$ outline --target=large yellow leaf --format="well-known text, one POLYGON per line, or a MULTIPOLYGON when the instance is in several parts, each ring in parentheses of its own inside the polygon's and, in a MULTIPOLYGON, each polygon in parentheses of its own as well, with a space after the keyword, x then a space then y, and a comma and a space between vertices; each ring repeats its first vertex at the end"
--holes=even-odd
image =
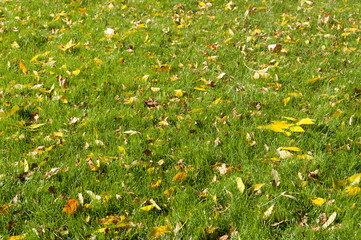
POLYGON ((316 205, 319 206, 325 203, 327 201, 325 199, 317 197, 312 197, 311 201, 316 205))

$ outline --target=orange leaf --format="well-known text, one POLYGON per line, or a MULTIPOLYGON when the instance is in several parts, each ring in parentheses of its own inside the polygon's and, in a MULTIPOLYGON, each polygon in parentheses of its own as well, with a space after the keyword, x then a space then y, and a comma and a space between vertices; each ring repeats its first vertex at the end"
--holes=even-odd
POLYGON ((21 70, 22 70, 25 75, 28 71, 24 64, 20 61, 18 62, 19 64, 19 66, 21 70))
POLYGON ((73 215, 76 212, 77 208, 77 207, 79 204, 80 203, 76 200, 70 199, 68 202, 68 204, 66 204, 63 210, 62 211, 62 212, 66 212, 68 214, 68 218, 72 213, 73 215))
POLYGON ((187 178, 187 174, 185 173, 180 172, 178 173, 173 177, 173 181, 177 181, 186 179, 187 178))

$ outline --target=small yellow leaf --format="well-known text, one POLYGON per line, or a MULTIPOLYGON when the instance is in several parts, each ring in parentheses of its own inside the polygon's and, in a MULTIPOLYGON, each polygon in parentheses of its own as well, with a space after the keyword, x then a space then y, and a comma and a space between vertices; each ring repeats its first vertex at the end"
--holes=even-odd
POLYGON ((160 88, 156 87, 151 87, 151 91, 153 92, 157 92, 160 91, 160 88))
POLYGON ((296 147, 282 147, 282 150, 297 151, 295 152, 302 151, 300 148, 296 147))
POLYGON ((313 158, 313 156, 305 154, 300 154, 302 155, 298 155, 297 158, 300 160, 312 160, 313 158))
POLYGON ((222 97, 221 97, 217 99, 211 103, 211 107, 216 105, 220 102, 221 102, 222 97))
POLYGON ((80 74, 80 70, 79 69, 75 69, 77 70, 72 71, 72 75, 77 76, 80 74))
POLYGON ((271 215, 274 210, 275 205, 272 205, 271 207, 266 210, 263 214, 263 218, 268 218, 270 215, 271 217, 271 215))
POLYGON ((168 233, 171 233, 171 230, 169 225, 167 225, 163 226, 153 227, 153 229, 150 234, 150 238, 157 238, 162 236, 168 233))
POLYGON ((245 186, 241 178, 240 177, 236 177, 237 187, 239 190, 242 195, 245 189, 245 186))
POLYGON ((148 205, 140 208, 145 211, 150 211, 151 210, 156 206, 152 205, 148 205))
POLYGON ((180 90, 182 89, 178 89, 176 90, 175 91, 175 96, 178 97, 182 97, 184 94, 185 93, 187 92, 180 90))
POLYGON ((205 5, 205 3, 200 1, 199 3, 198 1, 198 3, 200 7, 204 7, 205 5))
POLYGON ((300 185, 302 188, 307 186, 308 185, 308 181, 302 181, 302 183, 300 185))
POLYGON ((322 205, 327 201, 325 199, 317 197, 312 197, 311 201, 316 205, 318 206, 322 205))
POLYGON ((254 191, 257 191, 261 189, 261 187, 262 187, 266 184, 264 183, 259 183, 261 184, 256 184, 252 187, 254 191))
POLYGON ((203 91, 207 91, 206 90, 205 88, 194 87, 195 90, 203 91))
POLYGON ((163 192, 165 195, 171 195, 174 191, 176 187, 174 186, 168 189, 163 192))
POLYGON ((291 98, 289 97, 286 98, 282 100, 282 101, 284 105, 285 106, 286 106, 288 102, 289 102, 291 98))
POLYGON ((22 70, 25 75, 28 71, 24 64, 24 62, 23 64, 20 60, 18 63, 19 63, 19 66, 21 70, 22 70))
POLYGON ((306 118, 304 119, 302 119, 295 124, 297 125, 309 125, 314 124, 314 119, 306 118))
POLYGON ((118 146, 119 151, 124 154, 126 154, 126 153, 125 149, 121 146, 118 146))
POLYGON ((15 41, 11 43, 11 47, 14 48, 20 48, 20 47, 16 41, 15 41))

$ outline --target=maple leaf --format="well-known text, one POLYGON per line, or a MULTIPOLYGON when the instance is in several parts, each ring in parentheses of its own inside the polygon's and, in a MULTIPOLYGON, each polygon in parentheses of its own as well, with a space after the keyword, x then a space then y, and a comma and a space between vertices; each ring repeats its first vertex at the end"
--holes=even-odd
POLYGON ((62 211, 62 212, 66 212, 68 215, 69 218, 71 214, 75 214, 76 210, 77 212, 77 207, 79 204, 80 203, 76 200, 72 199, 70 199, 62 211))

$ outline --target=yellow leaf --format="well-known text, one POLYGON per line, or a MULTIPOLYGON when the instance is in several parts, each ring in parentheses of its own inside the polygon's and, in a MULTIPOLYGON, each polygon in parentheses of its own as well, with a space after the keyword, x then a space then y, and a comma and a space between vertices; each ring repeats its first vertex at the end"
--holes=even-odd
POLYGON ((15 236, 11 236, 7 239, 10 240, 17 240, 24 239, 26 237, 26 233, 24 234, 15 236))
POLYGON ((126 153, 125 149, 121 146, 118 146, 119 151, 124 154, 126 154, 126 153))
POLYGON ((160 91, 160 88, 156 87, 151 87, 151 91, 153 92, 157 92, 160 91))
POLYGON ((261 184, 256 184, 252 187, 254 191, 257 191, 261 189, 261 187, 262 187, 266 184, 264 183, 259 183, 261 184))
POLYGON ((282 150, 297 151, 295 152, 299 151, 303 151, 299 148, 297 147, 282 147, 282 150))
POLYGON ((263 214, 263 217, 266 218, 270 216, 271 216, 271 215, 274 210, 275 205, 272 205, 271 207, 266 210, 263 214))
POLYGON ((288 98, 283 99, 283 103, 285 107, 290 100, 290 97, 286 97, 288 98))
POLYGON ((187 178, 187 173, 184 173, 180 172, 178 173, 173 177, 173 181, 178 181, 183 180, 187 178))
POLYGON ((72 213, 73 215, 76 212, 77 208, 77 207, 79 204, 80 203, 76 200, 70 199, 68 202, 68 204, 66 204, 63 210, 62 211, 62 212, 66 212, 68 214, 68 218, 72 213))
POLYGON ((151 187, 159 187, 161 184, 162 180, 160 179, 158 179, 156 183, 151 185, 151 187))
POLYGON ((312 199, 311 199, 314 204, 318 206, 322 205, 327 201, 325 199, 317 197, 312 197, 312 199))
POLYGON ((14 48, 20 48, 20 47, 16 41, 15 41, 11 43, 11 47, 14 48))
POLYGON ((178 97, 182 97, 184 95, 185 91, 180 90, 182 89, 178 89, 176 90, 175 91, 175 96, 178 97))
POLYGON ((194 87, 195 90, 203 91, 207 91, 206 90, 205 88, 194 87))
POLYGON ((215 106, 216 105, 220 102, 221 102, 222 97, 221 97, 217 99, 211 103, 211 106, 215 106))
POLYGON ((155 207, 154 205, 148 205, 140 208, 145 211, 149 211, 155 207))
POLYGON ((19 66, 21 70, 22 70, 25 75, 28 71, 24 64, 24 62, 23 64, 20 60, 18 63, 19 63, 19 66))
POLYGON ((361 173, 357 174, 356 174, 348 178, 348 182, 349 181, 351 186, 354 185, 355 185, 359 184, 361 177, 361 173))
POLYGON ((314 124, 314 119, 306 118, 304 119, 302 119, 295 124, 297 125, 309 125, 314 124))
POLYGON ((297 158, 300 160, 304 160, 302 159, 308 160, 312 160, 313 158, 313 156, 305 154, 300 154, 302 155, 298 155, 297 158))
POLYGON ((65 95, 62 95, 60 99, 62 102, 66 104, 67 102, 68 104, 68 101, 65 95))
POLYGON ((75 69, 77 70, 72 71, 72 75, 77 76, 80 74, 80 70, 79 69, 75 69))
POLYGON ((345 189, 346 194, 347 192, 349 196, 353 196, 357 195, 360 191, 361 190, 360 187, 356 186, 350 186, 345 189))
POLYGON ((313 83, 317 82, 320 78, 321 77, 316 77, 308 81, 308 83, 313 83))
POLYGON ((251 33, 252 36, 258 34, 262 33, 261 32, 261 30, 257 28, 251 33))
POLYGON ((150 238, 157 238, 162 236, 168 233, 171 233, 171 230, 169 225, 167 225, 163 226, 153 227, 153 229, 150 234, 150 238))
POLYGON ((301 185, 300 185, 302 188, 307 186, 308 185, 308 181, 302 181, 301 185))
POLYGON ((43 123, 39 124, 33 124, 27 127, 30 129, 35 129, 40 127, 44 125, 46 125, 46 123, 43 123))
POLYGON ((302 127, 298 126, 293 126, 288 129, 292 132, 304 132, 304 129, 302 127))
POLYGON ((203 2, 198 2, 198 3, 200 7, 204 7, 205 5, 205 3, 203 2))
POLYGON ((237 187, 239 190, 242 195, 245 189, 245 186, 241 178, 240 177, 236 177, 237 187))
POLYGON ((176 187, 174 186, 168 189, 163 192, 165 195, 171 195, 174 191, 176 187))

